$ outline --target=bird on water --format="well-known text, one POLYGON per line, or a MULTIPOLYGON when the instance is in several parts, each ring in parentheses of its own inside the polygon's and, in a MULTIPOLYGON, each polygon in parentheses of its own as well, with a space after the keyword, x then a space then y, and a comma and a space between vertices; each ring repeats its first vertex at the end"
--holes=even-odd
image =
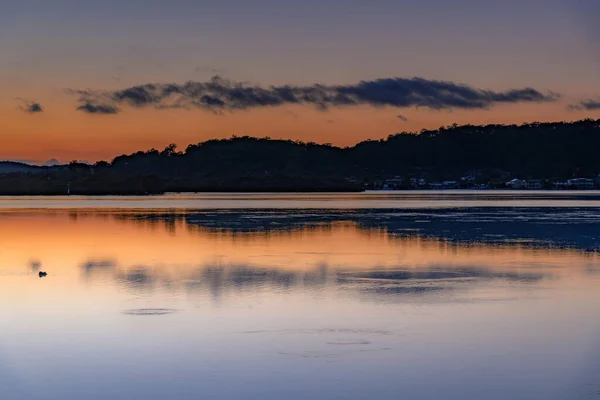
POLYGON ((47 276, 47 273, 46 272, 40 271, 38 275, 39 275, 40 278, 43 277, 47 276))

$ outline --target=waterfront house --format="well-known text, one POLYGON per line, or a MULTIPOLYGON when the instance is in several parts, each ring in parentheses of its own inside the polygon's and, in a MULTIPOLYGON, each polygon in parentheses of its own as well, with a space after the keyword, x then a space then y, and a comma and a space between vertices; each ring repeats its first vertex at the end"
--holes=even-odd
POLYGON ((553 187, 553 189, 561 190, 568 189, 568 185, 569 186, 567 182, 556 181, 552 183, 553 187))
POLYGON ((527 187, 527 182, 524 180, 516 179, 514 179, 506 183, 506 186, 512 189, 523 189, 527 187))
POLYGON ((412 177, 408 180, 410 180, 410 183, 411 187, 416 188, 422 188, 426 186, 427 184, 427 182, 422 178, 418 178, 412 177))
POLYGON ((569 179, 567 182, 570 188, 581 189, 594 189, 595 187, 595 183, 594 179, 582 178, 576 178, 572 179, 569 179))
POLYGON ((459 186, 457 181, 445 181, 443 182, 442 183, 442 188, 445 189, 457 189, 459 186))
POLYGON ((529 189, 535 190, 543 188, 542 187, 542 181, 538 179, 534 179, 530 180, 527 180, 526 183, 526 188, 529 189))
POLYGON ((401 177, 393 177, 395 178, 386 179, 385 181, 385 185, 383 186, 387 185, 388 188, 394 189, 398 189, 402 188, 404 181, 401 177))

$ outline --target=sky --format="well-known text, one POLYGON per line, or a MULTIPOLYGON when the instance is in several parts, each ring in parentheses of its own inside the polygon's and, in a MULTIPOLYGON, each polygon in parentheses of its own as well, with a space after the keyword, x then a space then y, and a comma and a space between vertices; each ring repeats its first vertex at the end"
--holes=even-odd
POLYGON ((184 148, 191 143, 236 135, 297 139, 348 146, 363 140, 384 138, 396 132, 432 129, 455 123, 464 124, 511 123, 598 118, 600 107, 600 29, 596 23, 600 8, 598 0, 302 0, 218 0, 117 0, 0 0, 0 144, 0 159, 40 162, 50 159, 96 161, 139 150, 161 148, 172 142, 184 148))

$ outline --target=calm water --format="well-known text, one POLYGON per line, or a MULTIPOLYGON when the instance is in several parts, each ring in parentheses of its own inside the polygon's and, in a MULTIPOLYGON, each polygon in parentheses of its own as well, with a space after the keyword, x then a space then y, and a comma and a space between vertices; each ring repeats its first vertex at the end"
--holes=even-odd
POLYGON ((511 207, 515 206, 530 207, 600 207, 600 191, 491 191, 446 190, 448 191, 375 191, 347 194, 333 193, 217 193, 195 194, 171 194, 160 196, 112 196, 90 197, 73 196, 67 197, 51 197, 43 196, 21 197, 0 196, 0 209, 49 209, 79 208, 142 209, 146 210, 159 209, 354 209, 445 208, 470 206, 485 207, 511 207))
POLYGON ((600 194, 592 192, 485 192, 318 194, 232 194, 174 195, 143 198, 0 198, 0 396, 1 400, 167 399, 600 399, 600 194), (49 272, 46 278, 38 278, 38 270, 49 272))

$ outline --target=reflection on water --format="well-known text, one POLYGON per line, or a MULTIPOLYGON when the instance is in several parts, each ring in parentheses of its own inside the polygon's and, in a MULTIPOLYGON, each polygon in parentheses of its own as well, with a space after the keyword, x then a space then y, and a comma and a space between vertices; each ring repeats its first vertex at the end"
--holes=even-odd
POLYGON ((491 207, 315 210, 297 209, 162 210, 102 209, 4 211, 0 217, 0 367, 1 399, 195 399, 199 398, 306 399, 422 398, 427 399, 573 399, 598 398, 600 311, 599 217, 592 207, 531 207, 519 208, 491 207), (46 279, 36 279, 39 269, 49 272, 46 279))
POLYGON ((579 207, 600 208, 600 191, 522 191, 502 190, 498 191, 458 190, 443 191, 372 191, 360 193, 223 193, 169 194, 158 196, 40 196, 26 197, 0 196, 0 208, 7 210, 34 209, 46 210, 61 209, 90 209, 107 208, 120 210, 141 209, 150 211, 160 209, 193 210, 238 209, 377 209, 419 208, 436 209, 470 206, 468 207, 558 207, 562 208, 579 207))
POLYGON ((157 308, 152 308, 148 309, 138 309, 126 310, 122 313, 129 315, 138 315, 142 316, 149 315, 163 315, 172 313, 176 311, 176 310, 171 309, 157 308))

